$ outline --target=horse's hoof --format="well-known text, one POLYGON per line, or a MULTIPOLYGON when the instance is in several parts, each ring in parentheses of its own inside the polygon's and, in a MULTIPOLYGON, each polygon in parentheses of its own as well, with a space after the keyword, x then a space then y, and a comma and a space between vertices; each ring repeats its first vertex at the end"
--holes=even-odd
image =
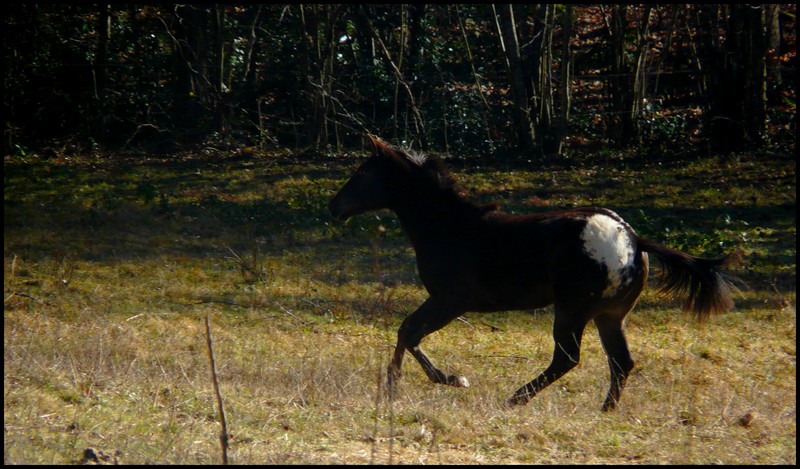
POLYGON ((387 385, 387 391, 390 396, 394 396, 396 392, 397 388, 397 384, 401 377, 401 374, 395 370, 390 366, 388 370, 386 383, 387 385))
POLYGON ((605 402, 602 407, 601 410, 603 412, 612 412, 616 410, 616 402, 612 401, 613 402, 605 402))
POLYGON ((448 383, 452 386, 456 387, 469 388, 470 384, 466 377, 462 376, 450 376, 448 379, 448 383))
POLYGON ((504 403, 505 407, 509 408, 527 404, 527 403, 529 399, 526 398, 521 396, 512 396, 511 398, 507 399, 504 403))
POLYGON ((397 391, 398 387, 397 387, 396 383, 390 381, 387 385, 386 389, 385 390, 386 396, 393 400, 397 395, 397 391))

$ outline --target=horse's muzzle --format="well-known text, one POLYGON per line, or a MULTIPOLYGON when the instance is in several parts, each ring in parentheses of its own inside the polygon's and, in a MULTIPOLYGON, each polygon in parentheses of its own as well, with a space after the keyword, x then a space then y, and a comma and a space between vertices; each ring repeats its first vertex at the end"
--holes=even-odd
POLYGON ((334 197, 329 204, 329 210, 332 216, 336 219, 342 221, 346 220, 351 215, 347 211, 343 203, 339 199, 339 197, 334 197))

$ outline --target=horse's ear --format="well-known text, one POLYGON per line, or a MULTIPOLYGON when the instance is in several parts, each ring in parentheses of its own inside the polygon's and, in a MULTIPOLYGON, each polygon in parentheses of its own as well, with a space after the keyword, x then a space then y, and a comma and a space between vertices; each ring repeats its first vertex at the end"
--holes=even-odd
POLYGON ((390 148, 387 143, 382 140, 378 137, 372 134, 367 134, 367 135, 371 142, 374 150, 376 154, 386 154, 390 148))

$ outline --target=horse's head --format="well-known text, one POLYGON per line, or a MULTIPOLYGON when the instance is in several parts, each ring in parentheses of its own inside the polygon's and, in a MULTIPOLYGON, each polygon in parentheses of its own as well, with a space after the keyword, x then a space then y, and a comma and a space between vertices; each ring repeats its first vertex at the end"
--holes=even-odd
POLYGON ((396 187, 401 182, 406 156, 376 137, 370 135, 374 151, 371 157, 362 164, 348 181, 331 200, 329 207, 332 215, 338 219, 345 220, 352 216, 374 210, 390 207, 396 187))

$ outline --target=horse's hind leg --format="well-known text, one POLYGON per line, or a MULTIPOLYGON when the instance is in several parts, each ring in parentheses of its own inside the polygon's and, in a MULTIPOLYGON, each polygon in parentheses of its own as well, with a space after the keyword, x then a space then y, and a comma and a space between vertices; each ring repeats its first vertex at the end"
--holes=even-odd
POLYGON ((649 265, 648 258, 645 253, 641 253, 637 263, 640 267, 634 275, 634 281, 630 286, 628 291, 624 293, 620 302, 594 318, 600 336, 601 342, 608 358, 610 373, 610 386, 608 394, 602 407, 602 411, 614 410, 618 404, 623 389, 630 373, 634 366, 623 329, 623 320, 636 304, 648 277, 649 265))
POLYGON ((402 359, 406 349, 416 358, 431 381, 438 384, 443 384, 460 387, 468 387, 469 383, 464 377, 447 375, 435 366, 419 346, 422 339, 429 334, 440 329, 463 313, 460 310, 440 304, 430 298, 413 313, 405 319, 398 331, 398 339, 393 358, 388 368, 388 382, 390 390, 394 390, 395 383, 401 375, 402 359))
POLYGON ((610 370, 610 388, 606 399, 602 407, 603 411, 614 410, 618 404, 622 390, 629 375, 634 366, 623 330, 623 318, 603 315, 594 319, 598 329, 603 347, 608 357, 608 362, 610 370))
POLYGON ((583 316, 567 314, 557 305, 556 310, 553 334, 555 343, 553 357, 551 362, 547 369, 536 378, 516 391, 514 395, 507 401, 507 405, 516 405, 525 404, 540 391, 564 375, 579 363, 582 335, 587 323, 583 316))

